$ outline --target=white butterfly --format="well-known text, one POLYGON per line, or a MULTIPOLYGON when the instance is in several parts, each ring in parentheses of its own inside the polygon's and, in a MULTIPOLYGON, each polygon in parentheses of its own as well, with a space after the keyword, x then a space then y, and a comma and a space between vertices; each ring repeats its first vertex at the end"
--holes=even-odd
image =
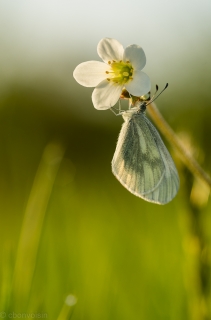
POLYGON ((175 165, 158 132, 146 116, 145 112, 147 104, 144 100, 138 107, 135 107, 121 113, 125 122, 123 123, 112 162, 112 172, 122 185, 135 195, 142 198, 147 201, 159 204, 165 204, 171 201, 177 194, 179 187, 179 177, 175 165))

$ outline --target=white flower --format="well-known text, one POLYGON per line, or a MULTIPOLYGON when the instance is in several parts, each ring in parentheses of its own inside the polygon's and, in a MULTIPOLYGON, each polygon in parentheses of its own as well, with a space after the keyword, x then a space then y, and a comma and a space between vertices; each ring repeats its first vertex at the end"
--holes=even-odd
POLYGON ((151 86, 149 77, 143 72, 141 71, 144 67, 146 63, 146 57, 142 48, 137 45, 131 45, 125 48, 116 40, 109 38, 104 38, 98 43, 97 50, 98 54, 104 62, 94 61, 89 61, 79 64, 74 70, 73 75, 76 81, 80 84, 86 87, 96 87, 92 94, 92 100, 95 108, 101 110, 105 110, 115 105, 120 97, 123 87, 133 96, 142 96, 150 91, 151 86))

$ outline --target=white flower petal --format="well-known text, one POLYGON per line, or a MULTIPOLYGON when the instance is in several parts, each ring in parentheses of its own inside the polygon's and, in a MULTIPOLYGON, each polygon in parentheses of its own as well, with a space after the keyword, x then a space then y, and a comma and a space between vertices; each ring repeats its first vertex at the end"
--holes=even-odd
POLYGON ((146 63, 146 58, 145 54, 143 50, 140 46, 134 44, 129 46, 125 49, 124 54, 123 60, 125 61, 129 60, 132 65, 133 66, 135 70, 139 70, 143 69, 146 63))
POLYGON ((129 93, 135 96, 141 96, 149 92, 151 88, 151 84, 150 79, 144 72, 137 70, 139 71, 135 71, 133 75, 133 80, 128 83, 125 84, 125 87, 129 93))
POLYGON ((110 70, 110 67, 106 64, 102 62, 96 61, 88 61, 80 64, 76 67, 73 73, 73 76, 78 83, 86 87, 94 87, 98 85, 102 80, 106 79, 107 76, 106 71, 110 70))
POLYGON ((119 61, 123 59, 124 48, 123 47, 117 40, 109 38, 105 38, 99 41, 101 42, 98 43, 97 50, 98 54, 104 62, 108 63, 108 61, 113 61, 111 60, 119 61))
POLYGON ((105 110, 115 105, 119 98, 122 90, 122 86, 116 85, 113 83, 106 80, 104 80, 95 88, 92 94, 92 99, 94 107, 99 110, 105 110))

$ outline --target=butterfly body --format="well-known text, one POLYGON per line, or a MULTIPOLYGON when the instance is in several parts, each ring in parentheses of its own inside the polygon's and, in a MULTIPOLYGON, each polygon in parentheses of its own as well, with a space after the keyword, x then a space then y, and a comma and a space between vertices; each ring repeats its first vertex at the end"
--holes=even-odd
POLYGON ((158 132, 145 114, 146 106, 146 102, 142 102, 139 106, 128 110, 122 113, 124 121, 119 136, 116 148, 112 162, 112 172, 124 187, 128 189, 133 194, 146 200, 147 201, 159 204, 165 204, 171 201, 177 193, 179 188, 179 179, 176 167, 158 132))

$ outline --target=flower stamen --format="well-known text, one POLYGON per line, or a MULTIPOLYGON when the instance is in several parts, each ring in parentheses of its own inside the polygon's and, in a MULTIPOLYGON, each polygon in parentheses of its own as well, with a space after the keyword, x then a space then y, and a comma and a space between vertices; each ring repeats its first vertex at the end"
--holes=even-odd
POLYGON ((133 79, 132 77, 133 75, 133 68, 129 61, 124 62, 121 60, 118 62, 117 62, 113 60, 112 64, 111 61, 108 61, 108 63, 111 67, 111 69, 110 71, 106 71, 106 74, 108 74, 112 77, 108 78, 115 83, 120 85, 124 84, 133 79))

